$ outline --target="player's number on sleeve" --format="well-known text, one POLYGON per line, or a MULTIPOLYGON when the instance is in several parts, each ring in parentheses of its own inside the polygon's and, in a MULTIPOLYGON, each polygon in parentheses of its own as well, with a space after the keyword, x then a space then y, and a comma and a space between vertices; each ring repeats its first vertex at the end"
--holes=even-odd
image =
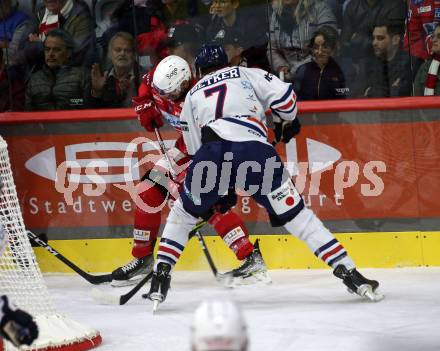
POLYGON ((208 98, 215 94, 219 94, 217 96, 217 98, 215 113, 215 117, 216 119, 224 117, 223 116, 223 110, 227 88, 226 84, 222 84, 217 86, 210 88, 204 90, 205 97, 208 98))

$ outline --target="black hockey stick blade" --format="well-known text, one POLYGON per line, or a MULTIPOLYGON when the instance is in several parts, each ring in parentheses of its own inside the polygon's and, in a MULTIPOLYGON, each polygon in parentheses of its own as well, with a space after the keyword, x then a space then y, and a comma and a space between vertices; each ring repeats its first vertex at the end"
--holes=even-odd
POLYGON ((127 303, 141 288, 143 286, 151 279, 153 273, 151 272, 140 281, 129 291, 125 294, 119 295, 110 294, 100 290, 101 289, 93 288, 92 293, 93 298, 103 304, 114 305, 123 305, 127 303))
POLYGON ((61 261, 86 280, 90 283, 96 285, 104 283, 112 282, 112 275, 110 274, 98 275, 94 275, 87 273, 61 254, 47 243, 31 231, 27 230, 26 232, 30 240, 47 251, 61 261))

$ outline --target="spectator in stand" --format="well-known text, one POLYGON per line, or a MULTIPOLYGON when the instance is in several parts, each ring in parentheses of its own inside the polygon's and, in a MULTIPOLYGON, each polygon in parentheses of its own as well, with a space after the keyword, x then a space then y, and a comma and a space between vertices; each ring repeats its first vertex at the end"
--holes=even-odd
POLYGON ((341 38, 341 55, 352 59, 356 62, 372 53, 371 42, 371 31, 376 23, 385 23, 385 21, 393 25, 404 25, 406 17, 406 6, 404 1, 400 0, 351 0, 346 7, 343 18, 343 24, 341 38))
POLYGON ((72 64, 88 66, 92 63, 94 54, 95 39, 94 30, 95 24, 91 16, 88 5, 82 0, 43 0, 43 4, 38 8, 36 13, 39 24, 37 33, 30 34, 26 49, 26 54, 29 60, 35 64, 35 57, 40 57, 43 53, 43 42, 50 31, 59 27, 71 35, 74 41, 75 47, 71 60, 72 64))
POLYGON ((142 56, 143 55, 148 55, 151 64, 155 65, 162 59, 168 55, 174 54, 183 58, 192 65, 194 61, 194 57, 198 50, 202 41, 203 35, 199 26, 190 24, 186 22, 181 21, 170 27, 168 31, 161 33, 157 30, 156 34, 152 33, 147 33, 143 34, 138 37, 138 48, 142 56))
POLYGON ((310 62, 311 58, 308 45, 314 32, 324 25, 330 26, 336 29, 336 19, 329 6, 324 0, 275 0, 274 11, 271 18, 270 27, 270 36, 271 44, 268 49, 268 55, 271 55, 273 70, 287 81, 293 81, 296 72, 299 66, 305 63, 310 62))
POLYGON ((25 87, 23 79, 23 76, 17 66, 7 68, 5 64, 2 50, 0 50, 0 112, 3 112, 11 110, 14 111, 20 111, 24 109, 25 95, 25 87))
POLYGON ((415 94, 417 96, 433 96, 431 95, 440 96, 440 86, 439 82, 440 74, 439 70, 440 62, 440 23, 438 23, 432 35, 432 53, 431 57, 427 61, 422 64, 417 73, 414 84, 415 94))
POLYGON ((9 67, 21 65, 25 63, 25 57, 23 51, 24 46, 30 33, 32 33, 34 27, 30 18, 28 15, 18 9, 18 4, 16 0, 2 0, 0 4, 0 50, 5 50, 5 60, 8 64, 9 67))
POLYGON ((135 37, 145 33, 155 33, 158 28, 166 34, 166 27, 164 23, 164 15, 161 9, 163 5, 159 1, 131 0, 100 0, 95 8, 97 21, 97 34, 99 47, 102 48, 103 52, 107 52, 108 44, 111 38, 118 32, 127 32, 131 34, 135 37))
POLYGON ((212 42, 215 44, 221 45, 223 46, 228 57, 228 61, 230 66, 238 66, 247 67, 260 68, 268 70, 268 64, 263 64, 259 58, 254 56, 250 50, 245 50, 246 41, 240 35, 240 33, 236 33, 233 31, 226 31, 224 35, 220 35, 212 42))
POLYGON ((164 15, 164 22, 166 25, 168 27, 180 20, 180 21, 187 20, 189 17, 187 5, 187 0, 162 0, 162 6, 161 10, 164 15))
POLYGON ((171 27, 168 32, 167 38, 164 43, 166 47, 166 51, 168 55, 176 55, 184 59, 189 63, 192 68, 194 68, 194 61, 196 53, 198 52, 202 43, 202 34, 199 27, 188 23, 180 23, 182 24, 177 24, 171 27))
POLYGON ((366 70, 367 88, 364 95, 368 97, 389 97, 410 96, 412 81, 410 59, 408 54, 402 50, 402 37, 404 30, 401 25, 385 24, 378 24, 374 27, 372 39, 372 44, 374 55, 367 63, 366 70))
POLYGON ((349 90, 346 86, 343 72, 333 57, 337 48, 338 40, 338 33, 333 27, 327 26, 323 26, 314 33, 309 45, 312 55, 312 61, 304 64, 299 67, 295 75, 294 88, 299 100, 341 99, 347 97, 349 90))
POLYGON ((417 63, 420 64, 430 57, 431 36, 437 23, 440 23, 440 2, 437 0, 409 0, 409 16, 404 41, 405 45, 404 46, 406 51, 409 51, 412 56, 419 59, 417 63))
POLYGON ((267 22, 265 12, 265 6, 250 6, 246 8, 240 8, 240 0, 213 0, 210 7, 210 13, 212 16, 210 21, 206 28, 206 41, 209 42, 221 39, 228 33, 233 35, 240 36, 244 50, 243 57, 251 58, 258 66, 268 68, 268 63, 266 55, 267 42, 268 42, 266 30, 267 26, 267 22))
POLYGON ((137 85, 135 81, 135 42, 133 37, 130 33, 124 32, 117 32, 109 42, 108 56, 112 66, 108 71, 102 72, 100 65, 96 63, 92 66, 91 75, 91 107, 113 108, 124 107, 131 107, 131 97, 137 95, 137 85))
POLYGON ((26 88, 26 106, 27 110, 48 110, 77 109, 86 108, 90 90, 90 75, 85 67, 79 67, 70 65, 70 59, 74 50, 74 44, 73 40, 68 33, 61 29, 52 29, 46 36, 44 42, 44 48, 45 64, 42 69, 32 74, 26 88))

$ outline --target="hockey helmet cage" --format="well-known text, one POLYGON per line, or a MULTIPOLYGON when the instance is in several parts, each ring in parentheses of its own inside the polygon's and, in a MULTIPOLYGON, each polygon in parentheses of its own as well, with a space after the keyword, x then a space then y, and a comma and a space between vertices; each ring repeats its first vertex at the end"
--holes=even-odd
POLYGON ((154 73, 153 78, 153 85, 154 89, 158 91, 159 94, 163 96, 167 96, 171 94, 176 95, 180 95, 181 84, 186 80, 191 80, 191 70, 187 62, 182 58, 178 56, 174 55, 170 55, 161 60, 157 66, 154 73))
POLYGON ((228 57, 222 45, 214 44, 206 44, 202 46, 199 52, 196 56, 195 61, 195 66, 197 71, 203 71, 210 68, 220 68, 224 67, 228 65, 228 57))
POLYGON ((218 350, 237 351, 243 351, 247 350, 248 341, 246 327, 242 314, 237 305, 230 301, 215 301, 205 301, 201 303, 195 312, 192 326, 191 335, 192 349, 195 351, 214 351, 218 350))

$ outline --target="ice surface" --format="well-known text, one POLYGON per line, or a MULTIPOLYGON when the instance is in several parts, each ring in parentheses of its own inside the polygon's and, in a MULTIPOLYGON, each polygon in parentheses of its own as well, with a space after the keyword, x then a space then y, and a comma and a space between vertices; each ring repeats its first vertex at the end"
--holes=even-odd
MULTIPOLYGON (((360 270, 366 277, 380 280, 381 290, 386 296, 385 300, 377 303, 369 302, 348 293, 341 281, 332 275, 330 270, 305 270, 271 271, 274 284, 243 287, 235 290, 220 287, 209 272, 175 272, 172 281, 172 289, 156 316, 151 313, 152 303, 141 298, 142 290, 124 306, 100 305, 92 299, 90 291, 92 286, 78 276, 68 275, 53 275, 45 277, 58 310, 76 320, 100 330, 104 342, 97 350, 105 351, 179 351, 190 350, 190 327, 192 314, 200 301, 207 298, 232 299, 241 306, 248 324, 251 343, 249 351, 315 351, 319 350, 358 351, 423 351, 440 350, 439 328, 440 324, 440 268, 403 268, 399 269, 366 269, 360 270)), ((107 285, 98 288, 120 295, 130 288, 113 288, 107 285)))

